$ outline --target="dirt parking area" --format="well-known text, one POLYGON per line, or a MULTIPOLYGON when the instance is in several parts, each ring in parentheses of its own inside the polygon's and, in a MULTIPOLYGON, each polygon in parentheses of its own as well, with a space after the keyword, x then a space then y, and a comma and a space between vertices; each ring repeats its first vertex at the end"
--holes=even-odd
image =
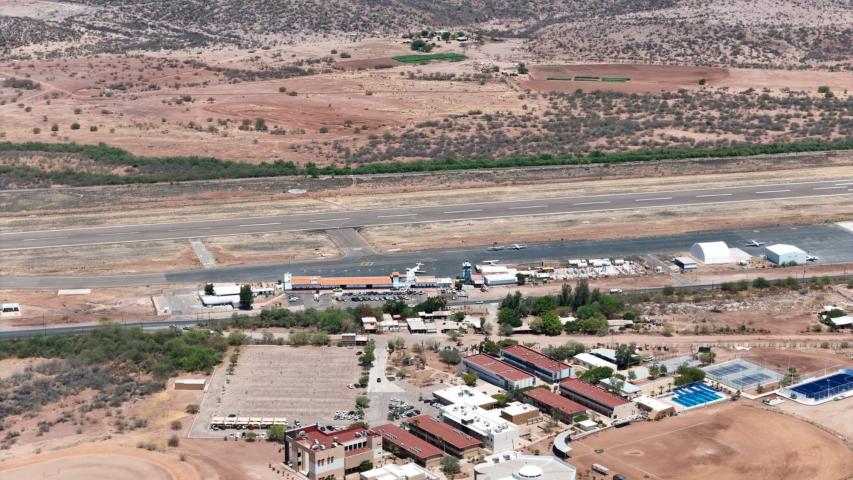
POLYGON ((216 369, 203 399, 200 412, 194 422, 191 433, 195 437, 221 437, 222 433, 209 430, 210 419, 214 416, 227 416, 232 414, 242 417, 285 417, 291 426, 296 419, 305 424, 317 422, 332 424, 336 410, 348 411, 354 408, 357 390, 347 388, 347 384, 357 381, 360 371, 354 349, 329 347, 250 346, 246 346, 241 349, 238 362, 232 374, 228 374, 228 362, 216 369))
POLYGON ((574 453, 572 461, 581 472, 588 472, 592 463, 602 464, 615 473, 621 473, 633 478, 745 479, 762 480, 804 479, 841 480, 848 478, 853 469, 853 458, 848 447, 839 439, 827 432, 800 420, 777 413, 734 403, 727 403, 659 421, 635 424, 625 428, 609 430, 573 443, 574 453))

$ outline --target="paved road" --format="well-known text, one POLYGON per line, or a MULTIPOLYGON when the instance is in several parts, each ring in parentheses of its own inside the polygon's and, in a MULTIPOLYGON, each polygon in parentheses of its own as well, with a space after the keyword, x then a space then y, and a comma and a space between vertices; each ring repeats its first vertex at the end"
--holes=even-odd
POLYGON ((97 227, 0 233, 0 251, 169 240, 199 238, 228 235, 287 231, 322 230, 384 225, 428 223, 538 215, 599 212, 645 208, 663 208, 693 205, 767 201, 790 198, 833 196, 849 196, 853 191, 853 179, 838 179, 831 181, 756 185, 699 190, 677 190, 578 197, 550 198, 534 200, 473 203, 437 206, 409 207, 395 207, 382 209, 308 213, 239 219, 97 227))
POLYGON ((720 240, 754 255, 762 255, 765 249, 747 247, 746 243, 753 238, 764 242, 793 244, 821 258, 819 264, 853 263, 853 233, 833 224, 690 233, 686 234, 621 239, 553 242, 529 245, 523 250, 487 251, 485 247, 435 250, 395 254, 371 254, 366 256, 261 265, 247 265, 162 273, 86 276, 0 276, 0 288, 97 288, 123 286, 167 284, 198 284, 203 282, 278 281, 285 272, 331 276, 386 275, 393 271, 402 271, 421 261, 426 274, 450 276, 461 274, 461 265, 464 261, 479 262, 488 259, 517 264, 533 264, 546 260, 566 260, 571 258, 628 257, 650 254, 670 254, 688 251, 693 243, 720 240))

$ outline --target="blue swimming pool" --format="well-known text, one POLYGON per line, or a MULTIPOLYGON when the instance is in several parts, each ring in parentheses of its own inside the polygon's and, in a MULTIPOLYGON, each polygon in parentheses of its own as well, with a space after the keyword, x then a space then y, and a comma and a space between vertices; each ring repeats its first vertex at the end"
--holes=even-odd
POLYGON ((698 382, 673 389, 674 396, 670 400, 686 408, 694 408, 709 403, 717 401, 724 398, 721 394, 704 384, 698 382))
POLYGON ((853 370, 845 369, 836 374, 817 380, 801 384, 791 388, 792 391, 811 399, 816 400, 821 400, 838 395, 841 395, 853 389, 853 370))

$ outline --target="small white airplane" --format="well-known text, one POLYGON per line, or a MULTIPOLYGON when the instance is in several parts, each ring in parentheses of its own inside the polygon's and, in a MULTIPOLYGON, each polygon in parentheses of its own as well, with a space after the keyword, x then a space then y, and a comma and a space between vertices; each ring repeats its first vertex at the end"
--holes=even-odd
POLYGON ((811 262, 815 262, 819 260, 820 259, 818 256, 812 255, 808 255, 806 258, 807 261, 811 262))
POLYGON ((751 247, 758 247, 762 246, 767 243, 766 242, 756 241, 758 240, 751 239, 750 241, 746 243, 746 246, 751 247))
POLYGON ((514 250, 518 250, 525 249, 526 247, 525 245, 515 244, 511 245, 510 248, 514 250))
POLYGON ((409 269, 408 270, 415 274, 424 274, 424 271, 420 268, 424 265, 420 262, 417 262, 415 266, 409 269))
POLYGON ((488 248, 488 251, 499 251, 504 250, 505 247, 503 246, 497 245, 493 245, 488 248))
POLYGON ((483 260, 481 263, 485 265, 496 265, 501 261, 499 260, 483 260))

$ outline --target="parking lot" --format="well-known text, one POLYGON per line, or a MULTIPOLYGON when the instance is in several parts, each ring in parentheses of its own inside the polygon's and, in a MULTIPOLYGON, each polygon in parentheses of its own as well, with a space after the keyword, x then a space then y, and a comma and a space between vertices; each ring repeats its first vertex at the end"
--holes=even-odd
POLYGON ((349 420, 334 421, 335 411, 348 412, 354 408, 356 395, 363 390, 346 388, 348 384, 354 383, 361 375, 354 349, 338 347, 258 346, 243 346, 236 368, 231 376, 227 374, 228 366, 227 362, 215 371, 203 399, 199 413, 193 425, 191 437, 218 437, 223 435, 223 430, 214 431, 209 428, 211 417, 226 417, 230 415, 242 417, 286 417, 288 424, 292 426, 298 421, 303 425, 318 422, 324 424, 347 425, 349 420))

